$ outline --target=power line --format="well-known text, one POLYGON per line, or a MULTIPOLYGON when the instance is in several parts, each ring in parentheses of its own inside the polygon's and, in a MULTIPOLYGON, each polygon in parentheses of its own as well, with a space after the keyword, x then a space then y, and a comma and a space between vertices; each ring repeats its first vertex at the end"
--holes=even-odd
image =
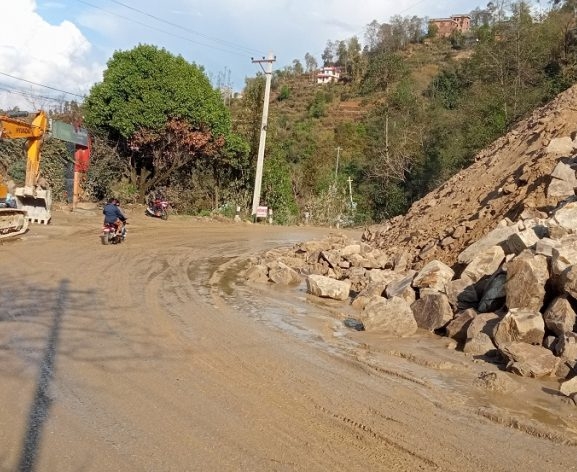
POLYGON ((35 98, 54 101, 59 103, 63 103, 67 101, 60 98, 51 97, 40 95, 34 94, 16 89, 7 88, 0 84, 0 90, 10 94, 18 95, 30 98, 35 98))
POLYGON ((219 38, 212 37, 198 32, 156 16, 117 0, 108 0, 111 2, 151 18, 162 23, 181 29, 188 32, 202 37, 209 40, 228 46, 251 53, 260 53, 261 51, 251 48, 247 47, 219 38))
POLYGON ((426 0, 420 0, 405 8, 405 9, 398 12, 395 14, 399 15, 408 11, 420 4, 424 2, 426 0))
POLYGON ((38 83, 21 78, 2 72, 0 72, 0 75, 3 75, 10 78, 28 83, 34 85, 42 87, 59 92, 69 95, 75 96, 81 98, 85 98, 83 97, 85 96, 74 93, 63 90, 46 85, 38 83))
POLYGON ((239 50, 235 50, 231 47, 229 48, 219 47, 205 43, 193 40, 187 37, 175 34, 169 31, 161 29, 126 16, 111 12, 105 9, 84 0, 75 0, 78 2, 103 12, 109 15, 117 17, 122 19, 171 36, 195 44, 214 49, 222 51, 226 53, 238 55, 244 57, 246 54, 241 54, 239 50))

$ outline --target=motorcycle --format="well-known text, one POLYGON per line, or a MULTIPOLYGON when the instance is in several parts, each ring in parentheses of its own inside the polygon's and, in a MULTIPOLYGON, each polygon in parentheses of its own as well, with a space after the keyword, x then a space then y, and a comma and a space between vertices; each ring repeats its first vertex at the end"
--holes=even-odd
POLYGON ((101 236, 102 244, 106 245, 113 244, 119 244, 126 239, 126 235, 126 221, 118 231, 116 227, 113 223, 104 223, 103 226, 101 236))
POLYGON ((168 220, 168 211, 170 206, 169 202, 163 199, 158 199, 158 198, 148 202, 145 213, 149 216, 161 218, 163 220, 168 220))

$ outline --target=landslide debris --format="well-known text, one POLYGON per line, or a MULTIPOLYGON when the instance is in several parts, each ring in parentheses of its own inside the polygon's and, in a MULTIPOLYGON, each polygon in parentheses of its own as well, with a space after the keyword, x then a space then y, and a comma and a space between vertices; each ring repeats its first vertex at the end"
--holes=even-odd
POLYGON ((390 336, 410 336, 422 329, 451 337, 464 352, 485 358, 500 358, 510 372, 527 377, 555 376, 566 380, 561 393, 572 398, 577 393, 573 378, 577 373, 577 200, 575 193, 577 185, 577 89, 577 85, 538 110, 475 157, 475 162, 412 206, 407 214, 365 229, 361 241, 354 241, 343 235, 334 234, 324 240, 303 242, 288 249, 276 249, 254 259, 244 276, 251 281, 291 285, 305 278, 311 295, 349 301, 366 329, 390 336))
POLYGON ((548 213, 565 199, 566 195, 547 192, 553 171, 561 157, 570 157, 574 155, 573 141, 577 132, 577 85, 555 97, 553 101, 535 111, 527 118, 517 124, 510 132, 476 155, 474 163, 454 176, 438 188, 413 204, 406 214, 366 229, 362 239, 375 248, 385 249, 390 254, 406 251, 413 267, 421 267, 433 259, 438 259, 451 266, 457 263, 457 257, 465 248, 496 227, 498 223, 506 218, 516 222, 522 215, 548 213))

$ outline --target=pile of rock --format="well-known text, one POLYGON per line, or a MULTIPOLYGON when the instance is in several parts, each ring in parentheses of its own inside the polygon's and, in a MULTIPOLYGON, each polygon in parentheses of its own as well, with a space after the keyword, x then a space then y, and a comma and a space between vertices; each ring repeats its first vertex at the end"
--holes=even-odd
POLYGON ((431 261, 419 270, 412 269, 404 252, 389 257, 388 252, 374 248, 366 243, 352 241, 343 236, 334 235, 325 240, 304 242, 290 249, 271 251, 258 260, 246 271, 246 277, 253 280, 283 284, 299 284, 305 278, 310 294, 340 300, 350 300, 366 330, 396 336, 411 336, 420 328, 452 337, 460 349, 475 356, 498 356, 507 360, 507 369, 519 375, 532 377, 553 376, 571 380, 563 388, 572 394, 577 392, 577 351, 576 313, 577 303, 577 201, 568 200, 550 215, 533 211, 522 215, 516 223, 505 219, 492 231, 461 252, 458 257, 459 264, 453 268, 438 260, 431 261))

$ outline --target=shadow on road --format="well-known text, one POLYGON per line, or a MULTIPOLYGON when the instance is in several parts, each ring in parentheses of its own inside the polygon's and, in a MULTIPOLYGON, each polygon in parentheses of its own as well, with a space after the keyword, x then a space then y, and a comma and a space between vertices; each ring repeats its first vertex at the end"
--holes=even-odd
POLYGON ((48 391, 54 375, 55 362, 62 321, 65 311, 70 289, 68 280, 63 280, 57 290, 56 302, 53 308, 53 318, 46 345, 40 364, 35 395, 28 414, 28 420, 18 467, 18 471, 23 472, 33 471, 39 449, 44 424, 47 420, 52 401, 48 391))
MULTIPOLYGON (((48 286, 38 287, 25 280, 0 277, 0 378, 15 380, 0 384, 0 401, 5 401, 0 411, 16 413, 14 404, 10 404, 11 399, 17 399, 23 392, 15 389, 34 383, 30 406, 26 409, 26 425, 22 429, 13 423, 12 431, 4 430, 11 443, 1 448, 0 470, 16 470, 23 472, 38 470, 38 458, 51 410, 57 400, 66 405, 71 380, 76 387, 86 381, 78 375, 85 365, 114 374, 151 369, 151 362, 171 362, 171 354, 162 346, 162 340, 154 336, 151 328, 122 315, 125 308, 111 308, 106 302, 108 297, 100 290, 77 290, 74 281, 63 279, 48 286), (13 436, 23 430, 23 437, 19 440, 13 436)), ((0 418, 4 428, 16 418, 8 415, 0 418)), ((87 389, 95 389, 92 384, 87 389)))

